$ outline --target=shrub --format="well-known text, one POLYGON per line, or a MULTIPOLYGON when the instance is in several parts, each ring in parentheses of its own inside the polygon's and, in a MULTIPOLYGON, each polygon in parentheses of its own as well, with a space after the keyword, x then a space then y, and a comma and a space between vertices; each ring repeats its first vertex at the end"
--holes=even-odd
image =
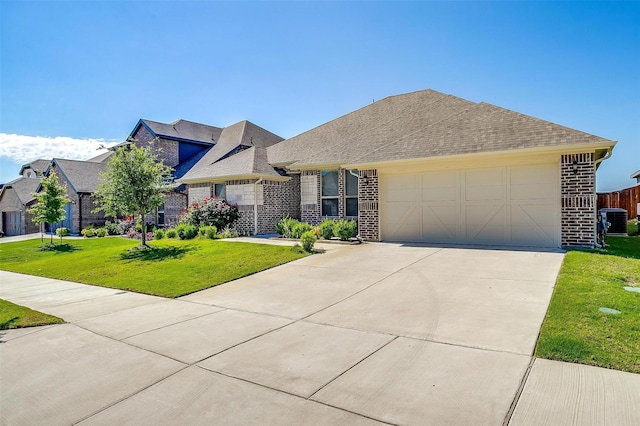
POLYGON ((182 240, 187 240, 195 238, 198 233, 198 229, 196 226, 185 223, 180 223, 175 229, 179 238, 182 240))
POLYGON ((301 238, 302 234, 307 233, 305 232, 313 231, 313 226, 305 222, 300 223, 295 224, 292 229, 291 232, 291 238, 295 238, 297 239, 301 238))
POLYGON ((96 231, 94 227, 90 225, 82 229, 81 233, 85 238, 89 238, 97 236, 96 235, 96 231))
POLYGON ((154 239, 159 240, 164 238, 165 236, 165 232, 164 230, 159 228, 160 229, 156 229, 153 233, 154 237, 154 239))
POLYGON ((201 238, 216 239, 217 235, 217 228, 214 226, 204 226, 199 229, 199 234, 201 238))
POLYGON ((275 227, 277 232, 282 236, 286 238, 298 238, 301 234, 296 237, 294 233, 293 229, 301 223, 297 220, 287 216, 285 216, 276 223, 275 227))
POLYGON ((238 232, 228 226, 227 226, 218 234, 216 235, 220 238, 233 238, 238 237, 238 232))
POLYGON ((107 230, 109 235, 121 235, 124 233, 122 229, 118 224, 108 221, 105 222, 105 227, 107 230))
POLYGON ((197 227, 202 226, 216 226, 219 230, 234 223, 239 218, 239 212, 237 207, 229 204, 223 199, 211 198, 205 198, 204 200, 193 202, 186 211, 181 214, 179 222, 197 227))
POLYGON ((309 230, 311 231, 304 232, 301 236, 300 238, 302 246, 305 251, 310 253, 313 251, 313 247, 317 239, 317 238, 313 230, 309 230))
POLYGON ((290 248, 292 252, 301 254, 305 252, 303 248, 300 244, 296 244, 290 248))
POLYGON ((324 239, 331 239, 334 235, 334 229, 335 221, 330 219, 325 219, 320 223, 319 228, 319 232, 320 236, 324 239))
POLYGON ((117 225, 120 230, 119 235, 124 235, 128 233, 135 225, 134 221, 131 219, 132 220, 126 219, 119 221, 118 225, 117 225))
POLYGON ((177 231, 173 228, 171 228, 166 231, 165 236, 168 238, 176 238, 177 236, 177 231))
POLYGON ((108 231, 106 228, 102 227, 101 228, 97 228, 95 231, 96 236, 99 237, 105 237, 108 235, 108 231))
POLYGON ((357 232, 357 225, 355 221, 349 220, 340 220, 335 222, 333 231, 335 236, 339 238, 344 241, 356 236, 357 232))
POLYGON ((61 227, 56 229, 56 235, 62 237, 71 235, 70 234, 70 232, 68 228, 64 227, 61 227))

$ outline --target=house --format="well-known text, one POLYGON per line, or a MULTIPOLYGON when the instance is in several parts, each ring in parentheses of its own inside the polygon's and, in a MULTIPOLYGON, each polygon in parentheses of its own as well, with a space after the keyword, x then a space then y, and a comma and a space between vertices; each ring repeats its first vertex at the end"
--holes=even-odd
POLYGON ((42 177, 49 166, 50 160, 40 159, 23 165, 20 170, 20 177, 0 187, 0 229, 4 235, 11 236, 38 232, 39 228, 32 220, 33 216, 27 212, 27 204, 34 199, 33 194, 38 188, 42 177))
POLYGON ((27 205, 34 199, 33 195, 39 186, 41 181, 41 177, 20 177, 4 185, 0 191, 0 228, 5 236, 11 236, 39 232, 38 226, 32 222, 33 216, 27 212, 27 205))
POLYGON ((640 170, 639 170, 634 173, 630 175, 631 180, 632 179, 636 179, 636 184, 640 184, 640 170))
POLYGON ((609 157, 616 142, 482 102, 476 103, 430 89, 386 98, 286 140, 199 164, 177 181, 187 185, 189 194, 198 194, 204 186, 206 194, 213 194, 217 185, 225 185, 227 199, 241 206, 242 219, 239 227, 255 233, 271 232, 278 217, 286 213, 296 218, 299 209, 301 219, 316 225, 324 218, 352 218, 358 221, 360 235, 367 240, 489 244, 550 247, 569 246, 593 246, 595 239, 595 173, 600 162, 609 157))
MULTIPOLYGON (((59 183, 67 188, 67 196, 70 201, 65 207, 65 219, 58 224, 54 225, 54 229, 60 227, 67 227, 72 234, 77 234, 85 227, 89 225, 102 226, 106 222, 103 212, 96 213, 92 212, 97 206, 93 195, 101 180, 100 173, 106 170, 106 162, 70 160, 54 158, 46 172, 47 177, 53 172, 57 175, 59 183)), ((30 204, 36 201, 31 199, 30 204)), ((47 224, 46 230, 50 231, 47 224)))

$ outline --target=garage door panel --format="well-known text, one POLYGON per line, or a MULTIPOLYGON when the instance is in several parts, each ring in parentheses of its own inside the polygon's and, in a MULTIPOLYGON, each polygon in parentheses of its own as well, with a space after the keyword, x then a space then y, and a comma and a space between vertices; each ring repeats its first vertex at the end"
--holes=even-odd
POLYGON ((386 210, 387 220, 390 225, 386 227, 385 238, 391 241, 417 241, 421 240, 421 219, 417 205, 403 203, 389 206, 386 210))
POLYGON ((419 177, 415 175, 390 175, 385 180, 385 193, 387 202, 417 202, 417 190, 419 177))
POLYGON ((422 193, 422 202, 457 201, 458 197, 459 179, 459 172, 448 171, 446 172, 441 172, 425 173, 421 175, 422 193))
POLYGON ((505 196, 504 185, 504 174, 502 169, 495 170, 493 169, 482 169, 478 170, 473 170, 465 171, 465 200, 470 201, 502 200, 505 196))
POLYGON ((456 205, 423 205, 422 209, 423 239, 437 242, 453 240, 457 238, 457 232, 459 220, 459 213, 456 205))
POLYGON ((506 212, 504 206, 497 205, 491 206, 483 205, 485 206, 470 206, 465 209, 466 215, 466 232, 465 239, 472 242, 481 242, 486 241, 501 242, 505 240, 505 229, 506 212))

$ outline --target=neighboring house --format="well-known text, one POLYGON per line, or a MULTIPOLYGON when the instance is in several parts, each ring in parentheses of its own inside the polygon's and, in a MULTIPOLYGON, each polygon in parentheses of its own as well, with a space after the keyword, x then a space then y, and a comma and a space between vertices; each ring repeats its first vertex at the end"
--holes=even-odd
POLYGON ((19 173, 22 177, 27 178, 42 177, 48 168, 51 162, 50 160, 43 159, 39 159, 27 164, 22 166, 19 173))
POLYGON ((639 170, 634 173, 630 175, 631 179, 636 179, 636 184, 640 184, 640 170, 639 170))
POLYGON ((0 228, 5 236, 11 236, 39 232, 39 226, 32 222, 33 216, 27 212, 27 205, 34 199, 33 195, 39 187, 41 181, 40 177, 21 177, 4 185, 0 191, 0 228))
MULTIPOLYGON (((139 146, 148 146, 157 157, 166 165, 173 169, 172 174, 174 180, 181 178, 195 164, 215 145, 224 129, 180 119, 169 124, 166 124, 144 119, 140 119, 129 136, 129 140, 139 146)), ((186 209, 188 198, 185 185, 177 185, 172 191, 166 194, 165 203, 157 209, 150 219, 159 226, 171 226, 175 225, 181 212, 186 209)))
MULTIPOLYGON (((47 224, 46 231, 53 231, 59 227, 67 227, 72 234, 78 234, 85 227, 89 225, 102 226, 105 222, 105 217, 102 212, 96 213, 92 212, 96 207, 95 198, 93 194, 97 188, 101 179, 100 175, 106 168, 105 162, 70 160, 54 158, 46 172, 47 177, 53 172, 57 175, 59 183, 67 187, 67 195, 70 201, 65 207, 65 219, 61 222, 54 225, 54 229, 49 229, 47 224)), ((36 201, 31 199, 30 203, 36 201)), ((42 188, 39 187, 37 192, 42 188)))
MULTIPOLYGON (((254 149, 252 171, 238 181, 238 170, 228 162, 235 161, 247 168, 249 153, 236 159, 232 156, 211 164, 197 174, 187 174, 177 181, 195 188, 195 182, 226 183, 227 198, 251 205, 243 214, 260 214, 271 196, 279 199, 272 204, 280 206, 280 211, 296 211, 299 205, 301 219, 316 224, 324 217, 358 219, 360 236, 368 240, 489 244, 551 247, 568 246, 593 246, 595 239, 595 173, 599 163, 609 156, 615 142, 485 103, 476 103, 430 90, 425 90, 386 98, 282 142, 266 147, 266 154, 254 149), (277 183, 283 188, 279 192, 267 187, 277 183), (297 184, 300 188, 299 202, 296 193, 297 184)), ((273 232, 273 218, 254 220, 253 232, 273 232)))
POLYGON ((20 177, 4 185, 0 189, 0 229, 4 235, 10 236, 38 232, 40 228, 32 222, 33 216, 27 212, 27 204, 34 199, 33 194, 39 187, 41 178, 44 174, 50 164, 50 160, 40 159, 23 165, 20 170, 20 177))

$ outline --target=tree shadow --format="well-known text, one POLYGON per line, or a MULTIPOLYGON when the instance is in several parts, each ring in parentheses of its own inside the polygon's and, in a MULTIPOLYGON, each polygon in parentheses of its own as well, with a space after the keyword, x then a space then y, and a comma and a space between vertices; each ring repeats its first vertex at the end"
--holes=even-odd
POLYGON ((190 245, 189 246, 177 247, 173 246, 169 247, 149 247, 143 248, 137 247, 125 251, 120 254, 120 260, 126 260, 153 261, 161 261, 171 259, 180 259, 187 253, 198 249, 197 247, 190 245))
POLYGON ((11 325, 19 320, 19 317, 15 317, 3 322, 1 322, 0 325, 0 330, 5 330, 9 329, 11 325))
POLYGON ((77 246, 72 245, 68 243, 61 244, 49 243, 45 243, 40 245, 39 250, 42 251, 49 251, 59 253, 67 253, 83 249, 77 246))

